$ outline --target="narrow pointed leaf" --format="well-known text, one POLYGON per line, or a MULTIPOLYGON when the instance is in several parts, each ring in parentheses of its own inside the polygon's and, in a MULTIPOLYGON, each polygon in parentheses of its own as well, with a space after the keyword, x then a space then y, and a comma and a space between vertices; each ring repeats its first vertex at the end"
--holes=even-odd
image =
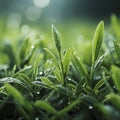
POLYGON ((69 70, 69 66, 71 61, 71 57, 72 57, 74 51, 73 48, 68 48, 63 58, 63 67, 64 73, 66 76, 69 70))
POLYGON ((25 100, 21 93, 14 87, 9 84, 6 84, 5 86, 8 93, 13 96, 13 98, 17 101, 22 105, 25 105, 25 100))
POLYGON ((95 31, 93 40, 92 51, 92 64, 94 64, 94 63, 98 57, 100 50, 103 39, 104 26, 104 22, 102 20, 98 25, 95 31))
POLYGON ((57 119, 59 117, 63 116, 68 112, 71 110, 77 105, 81 102, 81 100, 77 100, 73 102, 68 106, 58 112, 56 117, 53 119, 57 119))
POLYGON ((57 50, 60 56, 61 50, 61 43, 62 45, 61 40, 61 35, 58 30, 53 26, 55 25, 52 25, 52 29, 53 37, 57 50))
POLYGON ((35 107, 40 108, 48 112, 49 113, 56 114, 57 112, 50 104, 45 101, 38 101, 40 100, 37 101, 34 103, 35 107))
POLYGON ((40 78, 43 84, 50 86, 54 85, 53 82, 52 82, 46 77, 42 77, 40 78))
POLYGON ((32 111, 32 105, 27 101, 26 100, 18 90, 14 87, 9 84, 5 84, 5 87, 8 93, 18 102, 29 111, 32 111))
POLYGON ((48 50, 50 49, 45 48, 44 49, 51 58, 56 62, 57 60, 56 56, 51 52, 53 51, 48 50))
POLYGON ((0 79, 0 83, 4 83, 2 84, 9 83, 15 83, 20 85, 24 88, 28 90, 28 88, 25 82, 23 82, 18 79, 10 77, 8 77, 0 79))
POLYGON ((88 74, 87 69, 86 68, 80 59, 81 58, 79 58, 74 55, 72 61, 75 68, 81 76, 86 76, 87 78, 88 74))
POLYGON ((94 66, 95 70, 104 60, 109 54, 112 54, 110 53, 114 51, 114 48, 109 51, 106 51, 95 63, 95 68, 94 66))
POLYGON ((114 106, 119 110, 120 110, 120 96, 117 95, 113 93, 110 93, 112 94, 108 94, 106 97, 106 100, 111 101, 114 106))
POLYGON ((98 89, 104 85, 106 83, 105 80, 107 80, 111 77, 107 76, 104 81, 104 79, 99 80, 99 82, 95 85, 94 90, 96 94, 98 90, 98 89))
POLYGON ((117 67, 113 65, 112 68, 111 67, 113 81, 119 92, 120 90, 120 68, 117 67))
POLYGON ((120 59, 120 44, 118 44, 115 40, 114 42, 114 47, 117 54, 120 59))
POLYGON ((25 49, 26 51, 26 46, 28 46, 29 38, 28 38, 24 40, 20 48, 19 52, 19 56, 22 61, 25 57, 26 52, 25 49))

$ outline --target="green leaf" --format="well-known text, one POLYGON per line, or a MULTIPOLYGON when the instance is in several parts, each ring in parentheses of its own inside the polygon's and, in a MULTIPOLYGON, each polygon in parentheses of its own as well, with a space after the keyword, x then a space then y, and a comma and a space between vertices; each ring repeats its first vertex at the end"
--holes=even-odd
POLYGON ((27 101, 26 100, 18 90, 14 87, 9 84, 5 84, 6 89, 9 94, 18 102, 29 111, 32 111, 32 105, 27 101))
POLYGON ((114 42, 114 47, 117 54, 120 59, 120 44, 118 44, 115 40, 114 42))
POLYGON ((20 106, 17 106, 17 109, 23 117, 27 120, 31 120, 30 116, 29 116, 25 110, 20 106))
POLYGON ((120 96, 117 95, 113 93, 112 93, 110 95, 109 93, 106 97, 106 100, 112 102, 113 105, 119 110, 120 110, 120 96))
POLYGON ((112 114, 115 114, 114 111, 116 112, 117 111, 113 110, 111 106, 107 105, 99 104, 100 103, 96 104, 97 109, 102 113, 103 117, 104 120, 114 120, 112 119, 116 120, 118 120, 114 118, 116 117, 112 114), (114 116, 114 117, 113 118, 113 116, 114 116))
POLYGON ((25 83, 21 81, 18 79, 10 77, 8 77, 0 79, 0 83, 5 83, 3 84, 8 83, 16 83, 20 85, 26 89, 28 90, 28 89, 25 83))
POLYGON ((30 71, 32 68, 32 66, 28 66, 24 67, 23 69, 21 69, 11 76, 13 77, 17 76, 19 73, 26 72, 30 71))
POLYGON ((92 64, 94 64, 94 63, 98 57, 101 47, 101 46, 103 39, 104 26, 104 22, 102 20, 98 25, 95 31, 93 40, 92 49, 92 64))
POLYGON ((35 49, 33 45, 31 48, 31 50, 28 55, 27 55, 23 61, 20 65, 20 68, 22 68, 27 64, 28 64, 32 56, 35 49))
POLYGON ((119 25, 120 27, 120 22, 116 15, 112 15, 111 18, 111 25, 113 29, 113 31, 117 38, 120 39, 120 35, 119 30, 120 32, 120 28, 119 25))
POLYGON ((120 92, 120 68, 116 67, 117 66, 112 65, 112 69, 111 67, 113 81, 119 92, 120 92))
POLYGON ((60 56, 61 52, 61 43, 62 45, 61 40, 61 35, 58 30, 53 26, 55 25, 52 25, 52 30, 53 36, 57 50, 60 56))
POLYGON ((9 63, 9 67, 11 70, 16 63, 16 59, 15 54, 13 48, 13 47, 10 42, 6 42, 5 45, 5 47, 4 52, 8 55, 10 64, 9 63))
POLYGON ((58 117, 62 117, 68 112, 71 110, 77 105, 81 102, 81 100, 77 100, 73 102, 68 106, 61 110, 57 113, 57 116, 53 117, 53 119, 51 120, 54 120, 58 118, 58 117))
POLYGON ((14 87, 9 84, 5 84, 6 89, 9 94, 13 96, 13 98, 17 101, 22 105, 24 106, 25 104, 25 100, 21 93, 14 87))
POLYGON ((106 84, 105 80, 109 80, 109 78, 111 77, 107 76, 106 77, 98 81, 94 88, 95 93, 97 93, 99 88, 103 86, 105 84, 106 84))
POLYGON ((114 48, 109 51, 106 51, 95 63, 94 69, 95 69, 102 63, 106 56, 107 56, 112 52, 114 51, 114 48))
POLYGON ((35 80, 36 74, 37 76, 39 64, 43 56, 41 56, 41 54, 37 56, 34 62, 33 72, 33 76, 35 80))
POLYGON ((54 85, 53 82, 52 82, 46 77, 42 77, 40 78, 42 82, 42 83, 49 86, 53 86, 54 85))
POLYGON ((44 49, 51 58, 56 62, 57 62, 57 58, 56 57, 53 53, 53 52, 46 48, 44 48, 44 49))
POLYGON ((18 75, 22 80, 24 82, 28 85, 31 85, 32 84, 30 79, 28 75, 27 77, 27 75, 22 73, 18 73, 18 75))
POLYGON ((68 48, 64 56, 63 57, 63 62, 62 60, 63 66, 63 71, 65 76, 66 76, 69 70, 69 66, 71 61, 71 57, 72 57, 74 51, 73 48, 68 48))
POLYGON ((63 81, 61 80, 61 76, 59 71, 55 70, 53 71, 54 73, 54 75, 59 83, 63 84, 63 81))
POLYGON ((86 76, 87 78, 88 74, 87 69, 86 68, 82 62, 78 56, 77 58, 74 54, 72 61, 75 68, 81 76, 86 76))
POLYGON ((21 60, 21 61, 25 58, 26 54, 26 50, 25 52, 26 48, 27 45, 28 47, 29 38, 28 38, 23 41, 19 51, 19 56, 21 60))
POLYGON ((77 95, 81 94, 82 90, 83 92, 83 87, 84 81, 82 80, 76 85, 76 89, 75 94, 77 95))
POLYGON ((35 107, 41 108, 42 109, 48 112, 48 113, 57 114, 57 112, 48 102, 44 101, 41 101, 39 100, 34 103, 35 107))

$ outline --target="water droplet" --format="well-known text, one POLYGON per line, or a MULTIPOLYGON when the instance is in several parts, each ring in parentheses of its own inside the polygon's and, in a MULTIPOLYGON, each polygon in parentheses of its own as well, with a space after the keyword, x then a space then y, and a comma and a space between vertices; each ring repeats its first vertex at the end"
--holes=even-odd
POLYGON ((43 8, 48 6, 50 2, 50 0, 33 0, 33 2, 37 8, 38 7, 43 8))
POLYGON ((68 105, 70 105, 70 102, 68 102, 68 105))
POLYGON ((72 78, 68 78, 69 82, 71 79, 72 78))
POLYGON ((37 95, 41 94, 39 93, 41 92, 37 92, 37 95))
POLYGON ((46 63, 52 64, 52 61, 51 60, 47 60, 46 63))
POLYGON ((92 107, 90 104, 89 109, 93 109, 93 105, 92 107))
POLYGON ((34 45, 32 45, 31 48, 34 49, 34 45))
POLYGON ((36 117, 35 120, 39 120, 40 119, 36 117))
POLYGON ((41 72, 38 74, 43 75, 43 72, 41 72))
POLYGON ((21 32, 25 34, 29 32, 30 29, 28 25, 23 25, 21 28, 21 32))

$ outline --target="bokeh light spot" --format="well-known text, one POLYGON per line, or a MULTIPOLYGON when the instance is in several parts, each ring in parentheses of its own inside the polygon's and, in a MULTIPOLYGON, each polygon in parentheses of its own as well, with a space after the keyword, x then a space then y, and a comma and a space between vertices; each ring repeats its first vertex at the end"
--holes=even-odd
POLYGON ((36 7, 29 7, 26 12, 26 18, 30 21, 36 21, 40 18, 41 14, 41 9, 36 7))
POLYGON ((28 33, 30 29, 28 25, 24 25, 21 27, 21 31, 23 34, 27 34, 28 33))
POLYGON ((35 5, 36 6, 42 8, 47 7, 49 4, 50 0, 33 0, 33 1, 35 5))
POLYGON ((21 18, 20 14, 16 13, 13 13, 9 15, 7 21, 7 27, 11 29, 18 29, 21 23, 21 18))

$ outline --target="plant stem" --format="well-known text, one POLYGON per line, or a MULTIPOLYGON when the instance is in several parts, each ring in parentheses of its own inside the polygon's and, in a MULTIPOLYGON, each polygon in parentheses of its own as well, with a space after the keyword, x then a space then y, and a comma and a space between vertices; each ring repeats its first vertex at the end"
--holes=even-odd
POLYGON ((92 89, 92 84, 94 73, 94 64, 92 64, 90 75, 90 81, 89 82, 92 89))

